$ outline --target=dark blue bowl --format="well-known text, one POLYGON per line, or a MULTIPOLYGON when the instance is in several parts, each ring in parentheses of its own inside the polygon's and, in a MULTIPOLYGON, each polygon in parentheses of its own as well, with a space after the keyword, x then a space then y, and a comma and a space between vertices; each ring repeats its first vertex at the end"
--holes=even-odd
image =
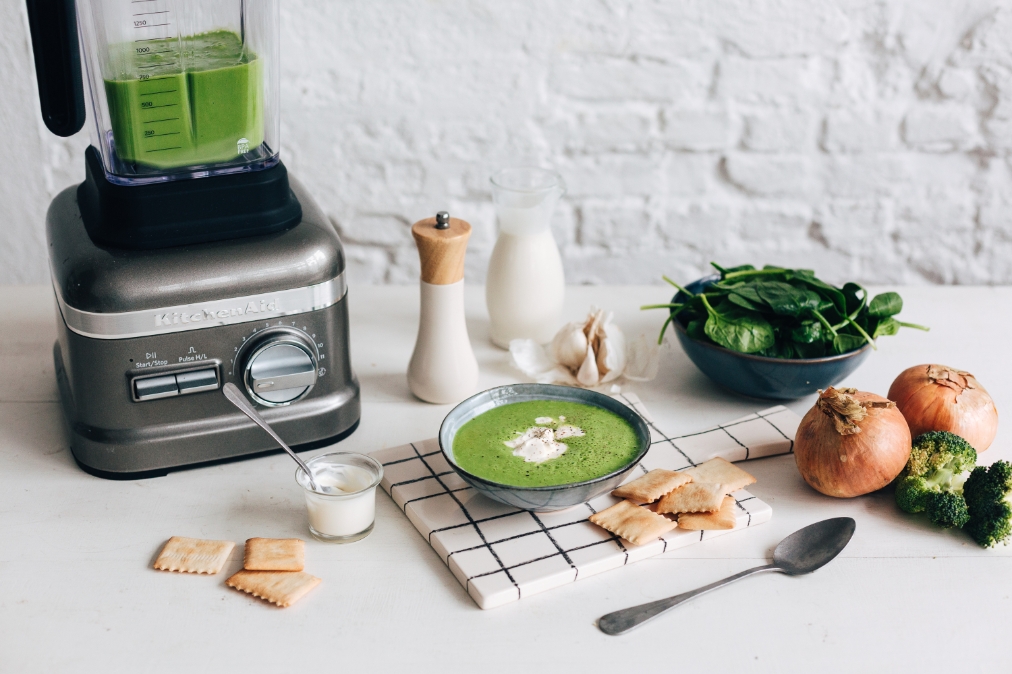
MULTIPOLYGON (((714 344, 702 342, 690 338, 681 323, 676 318, 672 323, 682 348, 697 367, 718 384, 740 394, 758 398, 782 400, 798 399, 839 383, 859 367, 871 352, 871 345, 840 355, 808 359, 782 359, 735 352, 714 344)), ((700 279, 685 286, 689 292, 697 293, 721 278, 718 273, 700 279)), ((671 302, 678 303, 688 298, 678 291, 671 302)))
POLYGON ((489 389, 462 402, 449 413, 441 425, 438 438, 443 455, 456 473, 468 484, 484 495, 498 502, 521 509, 542 512, 558 511, 585 503, 618 487, 645 455, 650 445, 650 433, 645 421, 632 409, 614 398, 594 391, 572 387, 542 384, 515 384, 489 389), (492 408, 503 405, 536 400, 555 400, 581 403, 603 408, 617 414, 631 425, 637 437, 639 445, 638 452, 628 464, 609 474, 585 481, 554 486, 534 487, 519 487, 494 482, 467 472, 456 464, 452 450, 455 434, 467 421, 492 408))

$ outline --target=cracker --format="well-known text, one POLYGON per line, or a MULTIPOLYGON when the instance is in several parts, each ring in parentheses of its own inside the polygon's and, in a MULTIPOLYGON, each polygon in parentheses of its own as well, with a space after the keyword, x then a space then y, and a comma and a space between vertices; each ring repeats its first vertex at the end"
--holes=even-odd
POLYGON ((692 476, 694 482, 703 482, 718 483, 722 485, 725 494, 730 494, 756 482, 753 476, 729 462, 721 458, 715 458, 683 471, 692 476))
POLYGON ((267 571, 255 571, 241 570, 229 578, 226 582, 228 586, 250 594, 281 607, 287 607, 296 602, 322 581, 318 578, 303 572, 267 571))
POLYGON ((730 497, 725 497, 719 511, 707 513, 684 513, 679 515, 678 524, 679 528, 694 530, 728 530, 734 528, 737 516, 735 500, 730 497))
POLYGON ((244 559, 244 570, 273 571, 304 571, 305 543, 300 539, 285 539, 251 538, 246 541, 244 559))
POLYGON ((221 570, 234 546, 234 542, 207 540, 173 536, 167 541, 158 557, 154 563, 154 568, 158 570, 205 574, 216 574, 221 570))
POLYGON ((634 545, 641 545, 657 539, 663 534, 676 528, 677 524, 673 521, 646 508, 624 500, 604 510, 590 516, 589 520, 595 524, 621 537, 634 545))
POLYGON ((719 510, 723 502, 725 494, 721 484, 717 483, 692 482, 665 495, 659 502, 655 511, 659 513, 684 513, 711 512, 719 510))
POLYGON ((653 469, 646 474, 623 485, 613 491, 612 495, 616 497, 626 499, 638 504, 651 503, 655 501, 665 494, 692 481, 692 477, 684 473, 662 469, 653 469))

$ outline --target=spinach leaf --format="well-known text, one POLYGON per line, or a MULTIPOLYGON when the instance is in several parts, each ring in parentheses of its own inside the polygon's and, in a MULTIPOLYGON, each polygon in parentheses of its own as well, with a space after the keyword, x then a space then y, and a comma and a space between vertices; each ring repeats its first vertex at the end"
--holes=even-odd
POLYGON ((762 307, 743 296, 733 292, 726 297, 729 301, 745 309, 755 311, 760 311, 762 307))
POLYGON ((901 312, 903 304, 902 299, 899 294, 892 292, 887 292, 875 296, 871 301, 868 308, 868 312, 871 316, 878 317, 891 317, 901 312))
POLYGON ((754 284, 755 291, 770 307, 775 314, 790 316, 798 316, 804 312, 819 308, 820 297, 812 291, 795 287, 787 283, 776 281, 761 281, 754 284))
POLYGON ((704 329, 707 336, 718 344, 731 350, 743 353, 755 353, 776 344, 772 326, 758 313, 737 310, 719 313, 708 306, 709 314, 704 329))
POLYGON ((791 329, 790 334, 791 341, 803 344, 813 344, 811 343, 822 341, 823 337, 822 333, 823 331, 821 323, 817 321, 803 321, 802 323, 791 329))
POLYGON ((846 313, 846 301, 844 295, 841 290, 830 285, 816 278, 807 276, 796 276, 799 281, 804 283, 824 297, 832 302, 837 311, 842 315, 846 313))
POLYGON ((705 342, 709 340, 705 332, 704 327, 706 320, 701 318, 692 320, 686 325, 686 332, 689 337, 696 340, 705 342))
POLYGON ((867 343, 865 339, 861 335, 839 334, 833 339, 833 354, 843 354, 860 348, 867 343))
POLYGON ((901 327, 900 323, 891 317, 887 317, 879 322, 871 336, 876 339, 881 336, 891 336, 897 334, 897 333, 901 327))

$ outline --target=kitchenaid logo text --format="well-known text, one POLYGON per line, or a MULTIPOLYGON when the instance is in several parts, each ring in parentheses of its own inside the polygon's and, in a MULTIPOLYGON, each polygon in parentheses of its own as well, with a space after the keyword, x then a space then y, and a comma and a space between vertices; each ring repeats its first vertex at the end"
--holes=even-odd
POLYGON ((273 301, 262 300, 258 302, 250 301, 243 307, 218 310, 211 310, 203 309, 192 313, 188 312, 176 312, 155 314, 155 327, 194 323, 226 319, 253 314, 272 313, 279 310, 280 302, 276 297, 273 301))

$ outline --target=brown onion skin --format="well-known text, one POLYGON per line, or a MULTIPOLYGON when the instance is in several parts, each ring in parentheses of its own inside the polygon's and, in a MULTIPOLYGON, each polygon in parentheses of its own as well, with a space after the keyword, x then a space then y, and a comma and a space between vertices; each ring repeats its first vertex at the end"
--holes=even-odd
POLYGON ((995 405, 987 392, 971 374, 962 375, 977 388, 960 393, 946 386, 934 383, 928 375, 929 367, 943 368, 959 373, 958 369, 940 365, 925 364, 908 368, 897 377, 890 388, 888 397, 895 402, 907 421, 913 438, 930 431, 949 431, 965 439, 979 453, 989 448, 997 433, 998 417, 995 405))
MULTIPOLYGON (((911 447, 911 435, 905 419, 896 407, 869 410, 869 416, 857 424, 862 432, 850 435, 840 435, 835 429, 833 419, 825 414, 815 405, 804 417, 797 432, 794 449, 797 466, 802 476, 811 487, 826 495, 841 498, 850 498, 866 494, 883 488, 899 475, 907 463, 911 447)), ((851 394, 860 402, 889 402, 880 396, 865 392, 851 394)))

